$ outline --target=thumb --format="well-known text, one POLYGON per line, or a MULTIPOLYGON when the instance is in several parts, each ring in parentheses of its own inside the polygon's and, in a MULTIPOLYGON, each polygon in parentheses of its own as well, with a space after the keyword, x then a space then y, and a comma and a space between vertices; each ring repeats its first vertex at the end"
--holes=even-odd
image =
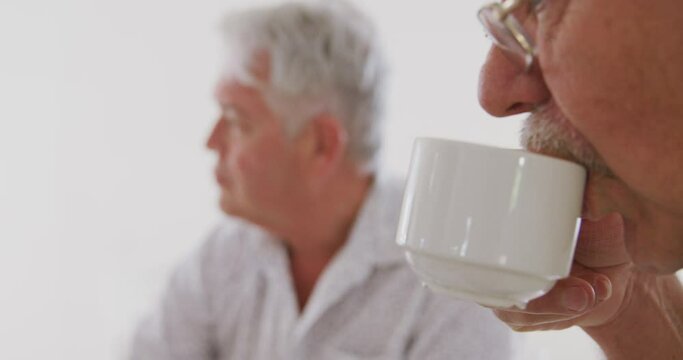
POLYGON ((609 267, 626 263, 630 261, 624 242, 624 224, 622 216, 617 213, 611 213, 596 221, 584 219, 582 221, 575 253, 575 261, 586 267, 593 268, 609 267))

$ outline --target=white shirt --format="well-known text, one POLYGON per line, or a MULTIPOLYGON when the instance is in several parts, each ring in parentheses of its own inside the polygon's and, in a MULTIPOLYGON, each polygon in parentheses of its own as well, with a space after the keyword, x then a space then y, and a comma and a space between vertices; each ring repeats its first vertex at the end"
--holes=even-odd
POLYGON ((175 272, 157 312, 140 326, 133 345, 132 360, 188 359, 204 360, 295 359, 511 359, 516 351, 511 332, 487 310, 475 304, 453 300, 433 293, 422 286, 410 269, 394 240, 401 200, 401 187, 389 182, 378 180, 364 205, 347 242, 321 275, 302 313, 299 309, 289 270, 288 257, 282 244, 267 233, 254 226, 244 223, 224 224, 206 241, 200 250, 175 272))

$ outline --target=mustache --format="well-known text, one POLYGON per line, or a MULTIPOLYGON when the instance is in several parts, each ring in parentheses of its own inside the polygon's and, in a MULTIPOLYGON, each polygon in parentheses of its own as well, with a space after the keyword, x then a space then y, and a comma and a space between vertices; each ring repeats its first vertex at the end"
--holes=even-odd
POLYGON ((527 150, 560 158, 581 164, 591 172, 610 177, 614 177, 613 173, 593 146, 568 120, 559 110, 556 106, 545 105, 534 110, 525 120, 522 127, 520 141, 522 146, 527 150))

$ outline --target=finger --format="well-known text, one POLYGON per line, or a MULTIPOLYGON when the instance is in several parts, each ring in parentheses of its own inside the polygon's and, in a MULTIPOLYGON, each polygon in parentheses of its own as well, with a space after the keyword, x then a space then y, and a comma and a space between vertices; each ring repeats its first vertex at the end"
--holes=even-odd
POLYGON ((575 253, 575 260, 585 266, 595 268, 613 266, 629 262, 629 258, 624 241, 624 225, 622 216, 617 213, 612 213, 596 221, 591 221, 586 219, 582 219, 578 242, 575 253))
POLYGON ((566 324, 573 324, 584 314, 588 312, 599 302, 592 284, 594 278, 600 278, 601 274, 586 273, 579 277, 572 277, 558 281, 549 293, 528 303, 525 309, 514 308, 494 309, 494 314, 515 331, 530 331, 534 329, 545 329, 564 328, 566 324))
MULTIPOLYGON (((586 312, 596 304, 597 297, 590 278, 588 280, 574 276, 557 281, 554 287, 548 293, 541 297, 531 301, 527 304, 526 308, 518 311, 531 314, 579 315, 586 312)), ((586 273, 583 277, 591 275, 586 273)))
POLYGON ((605 272, 605 271, 609 272, 613 267, 602 268, 600 272, 596 272, 595 270, 584 266, 577 262, 575 262, 572 267, 570 278, 578 278, 590 284, 595 294, 596 305, 610 298, 612 294, 612 280, 605 272))
POLYGON ((515 330, 532 326, 544 326, 559 322, 563 322, 570 321, 582 315, 580 314, 573 314, 569 315, 565 314, 537 314, 497 309, 493 312, 499 319, 515 330))
POLYGON ((528 325, 519 325, 515 326, 509 325, 511 329, 517 332, 545 331, 550 330, 563 330, 576 325, 576 324, 573 318, 565 321, 560 321, 540 324, 528 325))
POLYGON ((589 309, 583 310, 583 300, 587 298, 588 306, 592 305, 594 306, 607 300, 612 296, 612 284, 609 277, 601 273, 596 273, 576 263, 573 269, 573 276, 565 279, 558 280, 550 292, 543 296, 529 302, 525 308, 512 307, 506 308, 502 308, 488 307, 497 312, 518 313, 523 314, 570 315, 585 312, 589 309))
POLYGON ((573 270, 577 276, 558 281, 549 293, 528 303, 525 309, 514 308, 500 309, 494 309, 494 314, 511 328, 516 331, 551 330, 563 329, 575 325, 579 325, 601 304, 611 297, 612 289, 611 281, 605 275, 591 272, 577 264, 573 270), (588 305, 582 304, 580 300, 578 305, 572 303, 577 295, 571 293, 577 289, 586 293, 580 296, 587 295, 588 305))

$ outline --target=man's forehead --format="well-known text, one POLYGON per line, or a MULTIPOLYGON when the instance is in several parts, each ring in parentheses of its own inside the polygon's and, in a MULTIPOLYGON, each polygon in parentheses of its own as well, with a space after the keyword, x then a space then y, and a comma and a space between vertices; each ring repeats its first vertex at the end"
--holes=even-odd
POLYGON ((217 84, 215 94, 216 100, 224 112, 232 110, 242 114, 252 114, 248 116, 251 120, 256 120, 260 117, 254 114, 263 115, 271 111, 264 98, 261 90, 252 86, 243 83, 233 78, 223 79, 217 84))
POLYGON ((215 93, 217 101, 222 102, 242 93, 247 93, 251 95, 261 94, 259 90, 265 88, 269 82, 271 74, 270 67, 270 56, 268 52, 264 50, 258 50, 248 57, 249 60, 243 65, 233 65, 228 67, 216 87, 215 93))
POLYGON ((240 51, 233 52, 224 65, 223 74, 223 78, 234 78, 243 83, 247 84, 263 86, 269 83, 271 78, 271 57, 267 51, 263 50, 258 50, 254 51, 248 51, 248 55, 240 51))

